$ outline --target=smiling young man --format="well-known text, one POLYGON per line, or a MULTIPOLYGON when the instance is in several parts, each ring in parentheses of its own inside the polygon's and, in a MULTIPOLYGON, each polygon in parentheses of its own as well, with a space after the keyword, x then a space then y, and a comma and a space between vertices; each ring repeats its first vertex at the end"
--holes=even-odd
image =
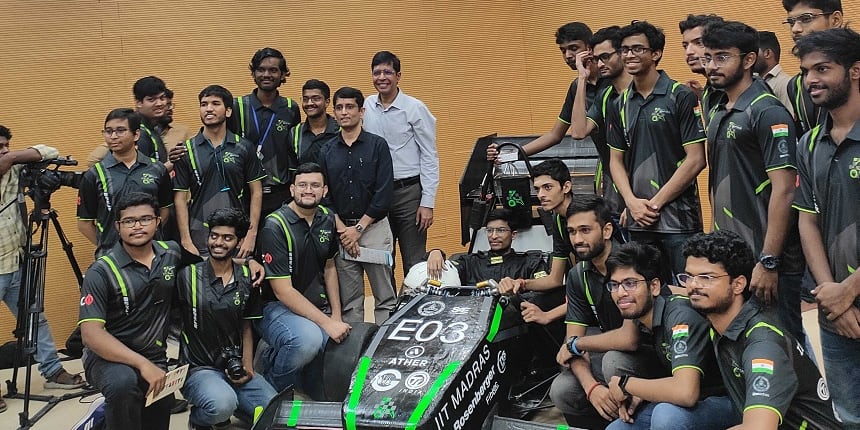
POLYGON ((860 35, 849 29, 830 29, 807 36, 800 40, 795 48, 812 101, 828 111, 820 124, 804 136, 798 144, 798 162, 799 186, 793 206, 799 210, 799 225, 803 248, 810 270, 817 286, 813 292, 819 305, 819 321, 824 367, 838 417, 842 420, 845 428, 860 429, 860 376, 857 363, 860 358, 860 273, 856 270, 860 265, 860 193, 858 189, 858 161, 860 157, 860 35))
POLYGON ((185 143, 186 154, 175 163, 174 194, 178 227, 182 245, 189 250, 195 250, 203 256, 209 251, 206 243, 209 232, 204 222, 212 211, 219 208, 230 207, 244 209, 247 201, 250 224, 249 231, 238 252, 238 257, 245 258, 253 253, 261 213, 262 197, 261 180, 266 177, 251 142, 228 130, 226 122, 233 112, 232 106, 233 98, 229 91, 219 85, 212 85, 203 89, 198 95, 200 115, 203 126, 199 134, 185 143), (243 195, 247 186, 249 195, 243 195))
POLYGON ((239 208, 221 208, 214 211, 207 219, 210 231, 207 242, 209 253, 208 260, 183 267, 177 274, 177 300, 183 327, 183 334, 180 339, 180 362, 189 364, 188 376, 182 389, 183 397, 193 405, 189 418, 190 428, 209 430, 226 426, 234 413, 247 422, 252 422, 256 407, 265 407, 277 393, 271 385, 253 371, 254 344, 251 321, 262 318, 262 306, 259 289, 253 286, 248 268, 233 261, 233 256, 244 238, 249 225, 247 217, 239 208), (238 377, 229 371, 224 353, 226 348, 242 352, 240 357, 244 374, 238 377))
POLYGON ((79 323, 85 348, 82 360, 88 381, 105 396, 105 412, 106 428, 114 430, 167 429, 173 400, 172 394, 144 409, 145 397, 151 393, 157 394, 164 388, 167 367, 166 340, 169 312, 176 287, 176 273, 181 267, 199 260, 174 242, 157 242, 153 240, 160 221, 158 203, 151 195, 139 192, 130 192, 120 196, 113 209, 116 214, 115 228, 119 231, 119 240, 112 249, 95 261, 87 271, 81 290, 79 323))
POLYGON ((620 27, 612 26, 597 30, 589 41, 589 50, 576 54, 576 65, 580 78, 587 81, 592 77, 592 62, 596 64, 600 78, 610 83, 594 97, 595 102, 588 107, 588 96, 585 86, 578 86, 574 100, 571 124, 571 134, 574 139, 582 139, 590 135, 600 157, 595 178, 595 193, 602 195, 612 214, 615 222, 618 222, 621 213, 624 209, 623 199, 618 192, 609 173, 610 153, 606 140, 606 112, 609 106, 629 85, 631 77, 624 69, 620 50, 622 41, 620 27))
MULTIPOLYGON (((841 27, 845 24, 841 0, 783 0, 782 4, 787 14, 787 19, 782 23, 788 25, 795 44, 804 37, 815 32, 841 27)), ((803 73, 799 73, 792 78, 787 87, 787 92, 792 103, 797 125, 798 134, 803 135, 820 123, 826 114, 826 110, 814 103, 803 83, 803 73)))
POLYGON ((336 138, 340 128, 335 118, 326 112, 330 103, 330 88, 325 82, 315 79, 310 79, 302 86, 302 108, 307 118, 306 122, 297 124, 290 131, 288 142, 293 145, 293 149, 298 157, 299 165, 308 162, 318 163, 319 151, 327 143, 336 138))
POLYGON ((277 49, 266 47, 255 52, 248 66, 256 87, 250 94, 234 99, 232 105, 235 111, 229 118, 228 128, 252 143, 255 151, 255 155, 261 162, 266 176, 262 181, 262 212, 263 216, 280 207, 282 203, 290 199, 289 186, 292 173, 298 164, 298 157, 289 138, 290 128, 302 122, 298 104, 289 97, 280 95, 278 88, 285 83, 291 72, 283 54, 277 49))
POLYGON ((297 384, 304 367, 323 350, 329 338, 340 344, 348 335, 351 327, 343 321, 338 279, 334 259, 338 251, 334 213, 320 203, 329 190, 321 167, 315 163, 303 163, 297 167, 291 187, 293 200, 273 212, 266 218, 260 243, 260 253, 265 264, 268 284, 263 291, 264 300, 263 317, 259 322, 259 332, 270 348, 264 356, 269 365, 264 375, 279 391, 297 384))
POLYGON ((145 155, 137 149, 136 145, 141 135, 141 117, 131 109, 119 108, 111 111, 106 117, 102 133, 110 152, 83 175, 78 193, 77 226, 82 235, 96 246, 96 257, 101 256, 110 250, 119 239, 116 227, 114 206, 119 197, 133 191, 144 192, 156 198, 161 208, 159 213, 163 221, 167 217, 168 207, 173 205, 172 181, 167 170, 163 164, 145 155))
POLYGON ((664 258, 662 265, 665 279, 683 270, 683 260, 680 255, 680 246, 688 237, 702 230, 700 203, 697 193, 696 177, 705 167, 704 133, 699 115, 699 102, 692 90, 671 79, 666 73, 657 69, 663 54, 665 37, 662 31, 648 22, 637 21, 623 28, 621 51, 626 71, 633 76, 631 84, 607 111, 607 140, 610 147, 610 172, 614 182, 626 205, 626 222, 621 226, 629 229, 632 240, 652 244, 663 250, 664 258))
POLYGON ((740 236, 730 231, 722 230, 713 233, 696 235, 684 245, 683 253, 686 258, 685 273, 678 278, 685 287, 693 308, 705 315, 712 326, 711 335, 723 382, 737 414, 742 414, 742 423, 731 430, 819 429, 824 430, 843 428, 834 416, 827 385, 802 345, 789 334, 782 331, 774 316, 760 308, 757 300, 750 298, 748 286, 756 261, 750 248, 740 236))
MULTIPOLYGON (((659 278, 660 254, 654 247, 633 242, 615 248, 606 261, 607 279, 605 285, 625 322, 622 328, 601 334, 577 339, 573 347, 580 352, 630 351, 637 350, 640 337, 649 338, 656 347, 652 352, 652 358, 660 362, 657 374, 644 377, 634 374, 613 375, 608 382, 608 395, 619 406, 618 417, 607 429, 704 429, 722 430, 740 422, 739 415, 734 413, 730 399, 726 396, 708 334, 708 322, 691 307, 688 299, 683 296, 665 296, 663 284, 659 278)), ((609 352, 607 356, 619 353, 609 352)))
POLYGON ((702 37, 705 51, 700 59, 708 75, 710 84, 725 93, 726 98, 710 112, 711 118, 707 129, 710 170, 709 188, 714 228, 733 231, 741 235, 752 247, 759 260, 750 279, 750 290, 767 306, 775 304, 784 327, 799 340, 805 339, 800 313, 801 283, 805 266, 796 225, 796 213, 791 207, 795 192, 796 172, 796 137, 792 116, 761 80, 753 80, 752 70, 758 53, 758 32, 742 22, 724 21, 707 25, 702 37))
POLYGON ((587 330, 607 331, 619 328, 623 321, 618 309, 604 286, 607 259, 613 248, 613 226, 609 209, 604 200, 598 196, 581 195, 571 202, 566 215, 566 230, 574 249, 578 264, 568 272, 565 289, 566 297, 566 340, 557 352, 556 359, 562 370, 552 383, 550 396, 556 406, 560 409, 569 425, 586 428, 604 428, 608 422, 617 417, 619 405, 610 397, 606 382, 620 372, 627 374, 646 375, 656 372, 657 362, 649 357, 653 355, 653 345, 640 345, 638 352, 607 357, 601 353, 590 354, 585 357, 576 354, 570 345, 587 334, 587 330))
POLYGON ((335 259, 340 288, 344 321, 364 321, 364 275, 367 274, 375 301, 374 314, 375 322, 380 324, 388 318, 396 303, 396 292, 393 284, 392 267, 386 264, 365 263, 344 258, 344 253, 357 258, 360 254, 360 247, 392 252, 394 241, 387 216, 391 206, 393 194, 393 173, 391 153, 384 138, 362 130, 361 121, 364 110, 364 98, 360 90, 345 86, 334 93, 334 112, 341 129, 337 138, 327 144, 320 152, 319 160, 324 176, 330 179, 329 188, 332 206, 336 214, 337 230, 343 250, 335 259))

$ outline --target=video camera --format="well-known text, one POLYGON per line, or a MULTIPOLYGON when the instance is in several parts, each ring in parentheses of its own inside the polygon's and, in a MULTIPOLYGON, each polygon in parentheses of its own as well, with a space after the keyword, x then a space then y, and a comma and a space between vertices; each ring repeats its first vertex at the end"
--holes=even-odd
POLYGON ((72 159, 70 156, 26 164, 20 173, 19 182, 20 189, 32 198, 37 206, 41 206, 46 205, 50 198, 50 195, 62 186, 78 189, 80 185, 83 172, 62 171, 58 169, 62 166, 77 166, 79 161, 72 159), (53 169, 48 168, 55 165, 53 169))

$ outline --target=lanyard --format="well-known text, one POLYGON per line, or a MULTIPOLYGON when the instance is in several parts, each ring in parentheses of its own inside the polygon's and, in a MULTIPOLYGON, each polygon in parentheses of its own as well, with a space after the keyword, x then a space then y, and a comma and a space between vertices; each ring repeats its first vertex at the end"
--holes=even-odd
MULTIPOLYGON (((258 141, 257 149, 257 153, 261 154, 262 147, 269 134, 276 115, 273 111, 268 124, 268 125, 264 133, 260 137, 258 141)), ((259 123, 257 114, 256 109, 252 108, 251 110, 255 124, 256 129, 259 135, 261 129, 259 123)))

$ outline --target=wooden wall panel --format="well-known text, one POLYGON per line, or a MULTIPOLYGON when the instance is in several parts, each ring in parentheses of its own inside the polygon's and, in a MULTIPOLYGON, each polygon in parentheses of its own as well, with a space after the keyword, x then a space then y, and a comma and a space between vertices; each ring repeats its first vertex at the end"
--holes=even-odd
MULTIPOLYGON (((697 2, 674 0, 592 0, 588 2, 546 1, 423 1, 375 2, 352 0, 334 2, 258 1, 204 2, 199 0, 99 1, 0 1, 4 38, 0 51, 0 123, 13 128, 13 149, 43 142, 58 147, 61 153, 81 160, 100 141, 104 115, 112 108, 132 105, 131 84, 140 77, 152 74, 162 77, 176 93, 176 119, 197 128, 196 95, 206 84, 221 83, 240 96, 254 88, 246 64, 255 50, 268 45, 284 51, 293 74, 281 91, 298 99, 302 83, 311 77, 325 80, 334 89, 348 84, 372 92, 369 61, 373 53, 386 48, 398 54, 403 62, 402 89, 424 101, 437 117, 442 180, 428 246, 459 250, 459 216, 457 183, 476 137, 496 132, 503 134, 540 134, 552 127, 568 85, 575 75, 562 61, 553 39, 556 28, 567 21, 584 21, 594 29, 635 19, 651 21, 666 30, 667 48, 661 65, 678 81, 694 78, 684 64, 677 24, 687 13, 718 13, 730 19, 741 19, 760 29, 776 30, 784 46, 783 64, 788 71, 796 70, 787 28, 781 24, 785 16, 778 0, 755 1, 729 0, 697 2)), ((68 264, 56 240, 52 240, 48 267, 47 312, 55 338, 61 343, 76 323, 78 295, 68 264)), ((84 269, 92 260, 92 249, 75 229, 75 191, 62 188, 52 199, 84 269)), ((0 312, 0 340, 8 340, 12 321, 7 312, 0 312)), ((857 2, 844 2, 848 18, 860 15, 857 2)))

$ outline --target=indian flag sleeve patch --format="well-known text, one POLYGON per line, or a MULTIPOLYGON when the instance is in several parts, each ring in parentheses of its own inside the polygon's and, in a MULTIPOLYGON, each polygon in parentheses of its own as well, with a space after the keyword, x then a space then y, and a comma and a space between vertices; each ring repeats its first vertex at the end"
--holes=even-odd
POLYGON ((787 124, 776 124, 771 126, 773 138, 785 137, 789 137, 789 130, 787 124))
POLYGON ((689 329, 688 325, 684 324, 680 324, 672 327, 672 338, 675 339, 688 336, 689 334, 689 329))
POLYGON ((751 369, 753 373, 766 373, 772 375, 774 366, 772 360, 764 359, 753 359, 752 362, 752 369, 751 369))

